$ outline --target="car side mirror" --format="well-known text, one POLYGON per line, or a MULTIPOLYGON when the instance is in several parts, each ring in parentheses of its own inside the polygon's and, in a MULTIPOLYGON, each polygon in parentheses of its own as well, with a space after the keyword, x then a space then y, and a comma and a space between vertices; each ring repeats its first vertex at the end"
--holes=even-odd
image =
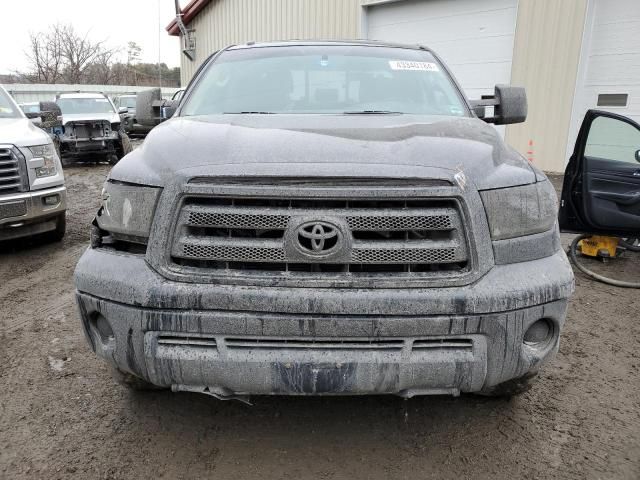
POLYGON ((37 126, 42 126, 43 121, 41 116, 43 112, 25 112, 25 116, 29 119, 30 119, 33 124, 37 126))
POLYGON ((479 118, 488 123, 492 123, 498 125, 521 123, 526 120, 528 108, 525 89, 522 87, 515 87, 503 85, 496 85, 494 95, 483 95, 480 100, 476 100, 471 102, 475 114, 479 118), (493 116, 487 116, 486 111, 487 107, 493 107, 493 116))
POLYGON ((40 101, 39 104, 40 111, 39 114, 42 120, 42 128, 53 128, 62 126, 62 113, 59 106, 55 102, 45 101, 40 101))
POLYGON ((175 113, 179 104, 179 100, 169 100, 165 101, 161 111, 161 115, 163 120, 165 120, 171 118, 175 113))
POLYGON ((128 113, 128 108, 126 107, 121 107, 118 109, 118 113, 120 114, 124 114, 128 113))

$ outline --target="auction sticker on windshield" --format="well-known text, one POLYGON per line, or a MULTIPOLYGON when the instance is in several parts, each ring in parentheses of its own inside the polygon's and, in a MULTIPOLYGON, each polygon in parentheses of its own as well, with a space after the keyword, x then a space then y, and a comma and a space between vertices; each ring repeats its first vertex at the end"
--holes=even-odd
POLYGON ((406 70, 425 71, 438 72, 439 70, 437 64, 430 62, 408 61, 389 61, 390 68, 393 70, 406 70))

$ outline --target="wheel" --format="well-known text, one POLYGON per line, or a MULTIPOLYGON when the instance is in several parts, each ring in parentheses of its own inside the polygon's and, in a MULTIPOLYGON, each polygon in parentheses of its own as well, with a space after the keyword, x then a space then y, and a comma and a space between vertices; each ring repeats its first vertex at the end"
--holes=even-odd
POLYGON ((119 145, 116 145, 116 148, 119 159, 120 159, 132 151, 132 147, 130 137, 121 129, 119 133, 120 140, 119 145))
POLYGON ((132 390, 137 391, 143 391, 162 390, 163 388, 148 382, 132 374, 123 372, 118 369, 114 367, 110 367, 111 373, 116 382, 132 390))
POLYGON ((481 395, 495 397, 507 397, 507 398, 520 395, 530 390, 538 373, 532 373, 516 379, 509 380, 483 391, 479 392, 481 395))
POLYGON ((65 234, 66 230, 66 214, 62 213, 57 217, 56 222, 56 226, 55 230, 45 233, 44 237, 47 242, 58 242, 62 240, 65 234))
POLYGON ((117 154, 113 153, 111 154, 107 154, 106 157, 106 161, 111 165, 116 165, 118 162, 120 158, 117 154))

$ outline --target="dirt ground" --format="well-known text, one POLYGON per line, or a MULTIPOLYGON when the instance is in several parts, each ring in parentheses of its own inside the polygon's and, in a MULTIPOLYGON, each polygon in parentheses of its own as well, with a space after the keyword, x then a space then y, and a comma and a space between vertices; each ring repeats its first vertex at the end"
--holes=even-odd
MULTIPOLYGON (((544 369, 539 382, 526 395, 510 401, 472 396, 401 399, 396 397, 336 398, 255 398, 253 407, 192 394, 163 392, 135 394, 113 382, 105 365, 91 353, 83 338, 72 297, 72 276, 75 264, 88 243, 88 226, 98 206, 101 185, 109 169, 107 165, 72 166, 66 170, 69 194, 68 231, 63 243, 51 245, 25 242, 0 245, 0 479, 115 478, 196 478, 386 479, 393 478, 474 479, 551 478, 574 479, 640 479, 640 309, 639 292, 597 284, 579 273, 558 357, 544 369)), ((628 256, 608 265, 607 269, 622 269, 628 278, 640 278, 640 255, 628 256)))

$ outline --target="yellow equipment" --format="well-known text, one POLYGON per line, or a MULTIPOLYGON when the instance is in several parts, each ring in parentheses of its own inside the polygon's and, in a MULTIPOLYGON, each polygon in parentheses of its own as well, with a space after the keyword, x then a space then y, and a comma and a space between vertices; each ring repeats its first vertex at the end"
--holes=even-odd
POLYGON ((578 245, 581 254, 590 257, 611 258, 615 258, 619 241, 618 237, 603 236, 595 235, 583 239, 579 241, 578 245))

